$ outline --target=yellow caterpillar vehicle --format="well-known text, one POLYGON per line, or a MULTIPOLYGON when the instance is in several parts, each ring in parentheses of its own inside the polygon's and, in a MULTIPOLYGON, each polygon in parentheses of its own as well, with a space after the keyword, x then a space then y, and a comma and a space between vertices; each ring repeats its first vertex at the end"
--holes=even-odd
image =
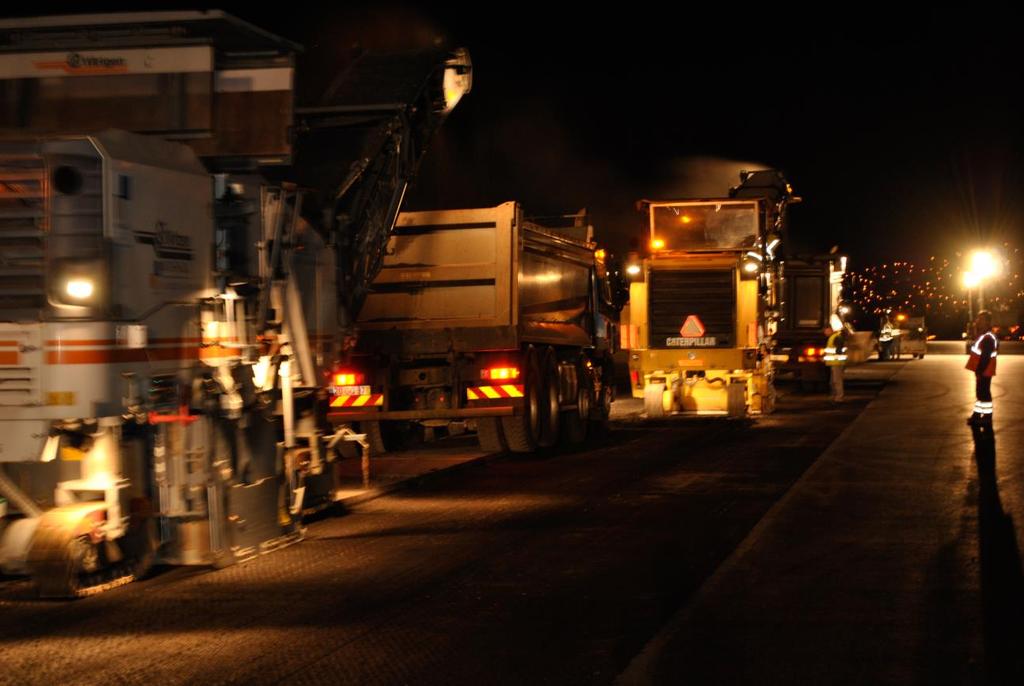
POLYGON ((780 171, 766 170, 741 174, 741 183, 723 198, 640 201, 648 219, 647 250, 635 281, 630 286, 629 318, 623 336, 630 349, 629 365, 633 397, 643 398, 647 415, 655 418, 674 412, 739 415, 768 413, 773 410, 774 392, 769 346, 778 317, 780 258, 787 206, 798 201, 780 171))
POLYGON ((331 461, 344 440, 362 438, 326 422, 330 379, 369 283, 375 274, 406 190, 433 133, 471 82, 468 54, 442 50, 403 56, 366 55, 351 66, 314 109, 295 111, 292 92, 294 44, 219 12, 161 12, 30 18, 0 23, 0 570, 32 575, 44 596, 82 596, 133 580, 155 562, 223 566, 300 539, 302 511, 333 496, 331 461))

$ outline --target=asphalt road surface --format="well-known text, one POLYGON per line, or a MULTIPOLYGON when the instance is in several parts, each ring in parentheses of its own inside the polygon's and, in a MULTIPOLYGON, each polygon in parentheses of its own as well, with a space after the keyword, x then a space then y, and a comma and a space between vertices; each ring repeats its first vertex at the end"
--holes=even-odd
POLYGON ((992 387, 995 409, 991 425, 970 427, 965 422, 974 402, 974 380, 959 357, 936 356, 908 363, 842 435, 810 467, 620 677, 617 686, 656 684, 1001 684, 1024 685, 1024 536, 1019 525, 1024 518, 1024 395, 1024 357, 1000 357, 992 387))
MULTIPOLYGON (((38 601, 29 581, 0 579, 0 684, 384 683, 611 683, 877 393, 882 383, 853 379, 846 404, 832 407, 821 395, 784 395, 776 414, 756 421, 715 419, 624 420, 580 450, 528 458, 503 457, 424 482, 419 487, 364 503, 341 516, 327 516, 310 524, 305 542, 225 570, 165 569, 135 584, 79 601, 38 601)), ((874 379, 885 377, 901 364, 872 364, 874 379)))

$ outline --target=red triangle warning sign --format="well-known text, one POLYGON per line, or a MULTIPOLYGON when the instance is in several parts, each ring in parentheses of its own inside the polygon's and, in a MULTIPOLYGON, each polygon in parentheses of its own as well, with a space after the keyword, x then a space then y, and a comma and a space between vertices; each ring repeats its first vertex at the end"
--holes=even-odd
POLYGON ((687 338, 699 338, 704 336, 706 329, 700 319, 695 315, 690 314, 685 320, 679 332, 682 337, 687 338))

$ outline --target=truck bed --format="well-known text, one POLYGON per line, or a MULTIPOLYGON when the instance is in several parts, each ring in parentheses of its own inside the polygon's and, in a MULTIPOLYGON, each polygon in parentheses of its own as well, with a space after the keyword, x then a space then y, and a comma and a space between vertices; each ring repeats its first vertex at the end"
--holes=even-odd
POLYGON ((521 208, 513 201, 492 208, 401 213, 388 246, 387 255, 360 315, 361 348, 367 351, 415 354, 517 349, 528 343, 587 346, 593 341, 587 314, 592 311, 593 246, 523 220, 521 208))

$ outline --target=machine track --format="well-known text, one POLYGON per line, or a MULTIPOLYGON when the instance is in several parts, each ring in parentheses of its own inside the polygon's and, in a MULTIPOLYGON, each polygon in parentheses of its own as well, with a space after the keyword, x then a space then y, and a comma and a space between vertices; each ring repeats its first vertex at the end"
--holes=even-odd
POLYGON ((54 598, 73 598, 94 595, 130 583, 147 571, 153 560, 156 548, 156 537, 149 518, 135 518, 126 535, 115 541, 107 540, 101 529, 106 509, 103 503, 79 503, 49 510, 42 515, 28 555, 28 562, 32 577, 38 587, 40 596, 54 598))

